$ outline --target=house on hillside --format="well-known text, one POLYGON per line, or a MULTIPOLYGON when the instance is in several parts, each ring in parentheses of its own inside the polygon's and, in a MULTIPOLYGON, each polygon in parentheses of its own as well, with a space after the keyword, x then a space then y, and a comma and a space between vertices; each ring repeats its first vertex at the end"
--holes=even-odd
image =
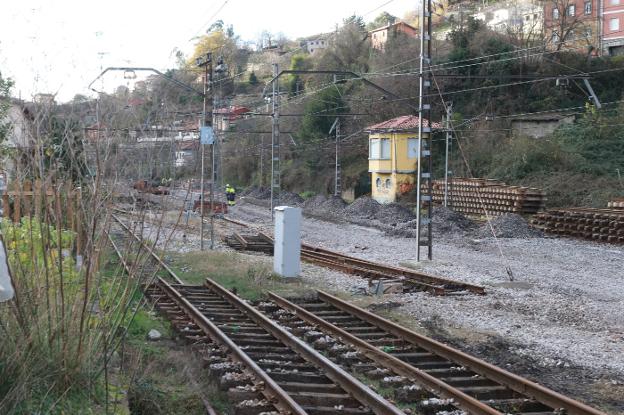
MULTIPOLYGON (((415 174, 418 170, 418 132, 420 121, 419 116, 408 115, 402 116, 369 126, 366 130, 369 134, 369 173, 371 173, 371 197, 381 203, 391 203, 396 201, 398 196, 410 192, 415 186, 415 174)), ((423 119, 423 136, 429 136, 433 129, 440 129, 441 125, 437 123, 430 124, 429 120, 423 119)))
POLYGON ((190 166, 194 163, 195 159, 199 146, 199 140, 189 140, 187 141, 182 141, 176 142, 175 155, 175 166, 178 167, 190 166))
POLYGON ((55 105, 56 103, 55 98, 55 94, 45 93, 39 93, 33 96, 33 102, 40 105, 55 105))
POLYGON ((305 41, 305 47, 309 54, 314 54, 319 51, 327 48, 329 44, 329 40, 319 37, 314 37, 316 38, 312 38, 305 41))
MULTIPOLYGON (((3 120, 0 120, 0 124, 4 125, 8 124, 8 132, 5 141, 1 144, 8 148, 23 151, 29 151, 36 145, 33 129, 34 116, 29 107, 18 101, 12 101, 9 105, 7 112, 3 120)), ((0 157, 0 172, 8 181, 12 176, 15 165, 13 160, 7 157, 0 157)))
POLYGON ((544 114, 529 116, 516 117, 511 120, 511 129, 514 134, 522 135, 534 138, 543 138, 553 133, 559 126, 564 125, 573 124, 574 120, 574 116, 561 114, 551 113, 553 114, 544 114))
POLYGON ((543 27, 543 7, 541 3, 535 0, 517 0, 515 1, 507 1, 495 2, 486 6, 479 6, 473 16, 477 20, 481 20, 492 30, 502 33, 508 33, 521 37, 532 36, 534 40, 541 39, 543 27))
POLYGON ((600 24, 601 25, 600 9, 603 5, 603 1, 609 2, 612 0, 569 0, 565 2, 554 0, 545 0, 544 5, 544 36, 548 50, 571 50, 584 53, 598 54, 601 48, 600 24))
POLYGON ((604 3, 603 10, 604 18, 602 24, 602 39, 603 41, 602 50, 610 56, 620 56, 624 55, 624 0, 600 0, 604 3))
POLYGON ((418 34, 418 30, 414 27, 404 22, 399 22, 391 24, 369 31, 368 34, 371 40, 372 49, 383 51, 388 40, 401 34, 402 34, 411 38, 415 38, 418 34))
POLYGON ((215 129, 222 131, 227 131, 234 126, 237 120, 245 118, 250 111, 250 109, 246 107, 242 106, 232 106, 225 108, 219 108, 214 110, 215 118, 215 129))

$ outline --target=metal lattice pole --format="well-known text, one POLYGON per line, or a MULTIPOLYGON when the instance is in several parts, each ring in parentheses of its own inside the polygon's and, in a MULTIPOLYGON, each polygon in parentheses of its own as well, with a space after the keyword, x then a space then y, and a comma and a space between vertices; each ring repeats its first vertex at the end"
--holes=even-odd
POLYGON ((453 174, 449 170, 449 161, 451 141, 452 138, 451 125, 450 121, 452 116, 452 103, 448 103, 446 107, 446 118, 445 127, 446 131, 445 148, 445 173, 444 182, 444 207, 448 207, 449 191, 449 174, 453 174))
POLYGON ((420 14, 420 44, 419 67, 419 97, 418 114, 419 118, 418 129, 418 143, 417 158, 418 162, 416 184, 416 214, 417 252, 416 259, 420 262, 421 246, 427 246, 427 258, 432 260, 432 229, 431 225, 432 207, 432 181, 431 136, 430 111, 431 107, 425 90, 431 86, 428 76, 431 52, 431 0, 422 0, 420 14), (426 238, 422 238, 422 225, 426 226, 426 238), (423 217, 422 208, 426 208, 426 217, 423 217), (425 183, 425 188, 423 193, 423 179, 425 183))
POLYGON ((279 66, 277 63, 273 65, 273 74, 275 78, 273 82, 272 99, 272 134, 271 157, 271 201, 270 205, 271 211, 271 217, 273 218, 276 199, 279 199, 280 187, 280 146, 279 123, 279 81, 277 77, 279 73, 279 66))
POLYGON ((336 146, 335 153, 335 189, 334 196, 341 196, 341 176, 340 153, 340 120, 338 117, 335 128, 335 148, 336 146))

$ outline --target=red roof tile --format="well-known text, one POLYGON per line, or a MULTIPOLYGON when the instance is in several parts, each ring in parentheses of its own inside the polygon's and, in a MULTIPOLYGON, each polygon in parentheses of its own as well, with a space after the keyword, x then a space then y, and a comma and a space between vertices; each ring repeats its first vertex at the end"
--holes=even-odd
MULTIPOLYGON (((413 130, 417 130, 419 125, 419 117, 414 115, 404 115, 406 116, 401 116, 369 126, 365 130, 371 132, 376 131, 392 131, 413 130)), ((435 122, 430 126, 434 129, 440 129, 442 124, 435 122)), ((429 120, 423 118, 423 127, 429 127, 429 120)))

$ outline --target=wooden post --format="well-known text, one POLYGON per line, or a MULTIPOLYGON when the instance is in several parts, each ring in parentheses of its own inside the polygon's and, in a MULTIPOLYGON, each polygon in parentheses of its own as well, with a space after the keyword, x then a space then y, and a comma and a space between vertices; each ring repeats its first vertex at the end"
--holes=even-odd
POLYGON ((11 210, 9 202, 9 196, 6 192, 2 195, 3 207, 3 217, 10 220, 11 210))
POLYGON ((32 205, 32 182, 29 180, 24 180, 22 189, 21 194, 24 199, 23 216, 32 217, 32 213, 31 209, 32 205))
POLYGON ((77 189, 75 198, 76 206, 75 212, 76 238, 76 255, 82 255, 83 233, 81 217, 82 209, 82 191, 77 189))
POLYGON ((63 225, 61 209, 61 194, 62 186, 59 186, 54 188, 54 201, 55 205, 54 207, 55 217, 55 221, 57 229, 57 232, 61 232, 63 225))
POLYGON ((67 220, 66 221, 69 228, 72 232, 75 232, 74 208, 73 204, 74 202, 73 198, 72 185, 71 180, 65 184, 65 193, 67 210, 66 215, 67 220))
POLYGON ((16 189, 16 191, 14 197, 14 202, 13 219, 14 223, 19 223, 21 218, 21 193, 20 189, 16 189))
POLYGON ((39 222, 41 218, 41 208, 42 188, 42 184, 40 179, 35 180, 34 193, 34 198, 35 214, 34 212, 35 217, 39 222))

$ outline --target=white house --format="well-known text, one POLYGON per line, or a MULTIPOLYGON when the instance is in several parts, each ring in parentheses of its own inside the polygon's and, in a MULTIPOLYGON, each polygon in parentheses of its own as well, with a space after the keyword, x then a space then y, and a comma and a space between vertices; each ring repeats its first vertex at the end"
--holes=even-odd
POLYGON ((315 39, 306 40, 306 48, 309 53, 312 54, 320 50, 325 49, 328 47, 328 40, 320 38, 313 38, 315 39))

